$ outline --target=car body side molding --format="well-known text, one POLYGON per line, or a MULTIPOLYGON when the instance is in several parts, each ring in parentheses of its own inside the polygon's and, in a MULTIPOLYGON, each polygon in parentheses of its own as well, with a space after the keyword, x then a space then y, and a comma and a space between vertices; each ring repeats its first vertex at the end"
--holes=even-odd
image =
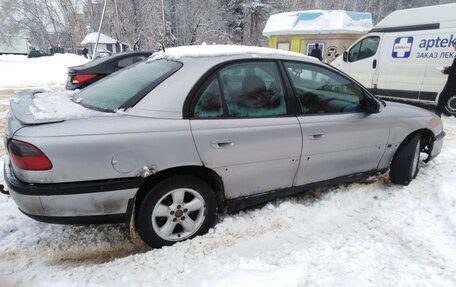
POLYGON ((233 199, 225 201, 225 207, 228 212, 235 212, 240 210, 267 202, 275 199, 289 196, 304 192, 318 187, 326 187, 330 186, 358 181, 367 177, 385 173, 389 169, 385 168, 387 169, 375 170, 354 174, 336 178, 318 182, 308 184, 300 186, 296 186, 292 187, 250 196, 233 199))

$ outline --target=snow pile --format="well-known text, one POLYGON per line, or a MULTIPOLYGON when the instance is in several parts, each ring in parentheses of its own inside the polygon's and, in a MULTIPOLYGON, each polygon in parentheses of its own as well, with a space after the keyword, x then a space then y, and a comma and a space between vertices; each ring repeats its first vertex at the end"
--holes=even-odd
POLYGON ((306 34, 335 33, 365 33, 373 28, 371 13, 365 13, 342 11, 308 10, 310 11, 300 11, 275 14, 270 17, 263 31, 263 35, 268 37, 273 35, 306 34))
POLYGON ((446 136, 442 154, 421 169, 417 178, 407 187, 391 185, 387 175, 373 178, 365 182, 318 190, 299 196, 278 200, 261 207, 221 217, 218 224, 206 235, 168 247, 152 250, 130 241, 127 229, 123 225, 89 227, 52 225, 37 222, 21 214, 9 197, 0 195, 0 286, 179 286, 183 284, 190 286, 406 286, 453 286, 456 279, 456 183, 456 119, 444 118, 446 136))
POLYGON ((88 60, 81 56, 70 54, 56 54, 52 56, 35 58, 27 58, 26 56, 14 55, 0 55, 0 89, 29 88, 39 87, 40 88, 62 86, 66 83, 68 75, 68 67, 79 65, 86 63, 88 60))
POLYGON ((192 46, 183 46, 170 48, 165 51, 156 52, 149 57, 148 61, 152 61, 162 59, 174 60, 176 61, 182 58, 187 57, 193 58, 202 57, 233 56, 234 55, 251 55, 253 58, 257 55, 277 55, 291 57, 304 57, 315 60, 314 58, 305 56, 301 54, 293 52, 261 47, 231 45, 230 45, 196 45, 192 46))
MULTIPOLYGON (((91 110, 79 104, 72 101, 73 96, 77 97, 77 93, 73 91, 67 91, 63 92, 48 92, 38 93, 33 96, 33 106, 29 106, 30 112, 35 120, 62 119, 62 120, 86 118, 93 116, 110 116, 116 114, 110 113, 104 113, 99 111, 91 110)), ((13 101, 21 101, 20 97, 13 96, 13 101)), ((78 102, 77 98, 75 102, 78 102)))

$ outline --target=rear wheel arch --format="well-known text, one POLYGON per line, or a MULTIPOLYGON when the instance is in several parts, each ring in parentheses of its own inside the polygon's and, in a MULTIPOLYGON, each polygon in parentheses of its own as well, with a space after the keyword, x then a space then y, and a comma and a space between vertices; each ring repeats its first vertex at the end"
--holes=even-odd
POLYGON ((183 166, 181 167, 176 167, 167 169, 160 171, 154 175, 147 177, 141 186, 136 194, 134 202, 135 206, 133 211, 137 213, 139 205, 153 187, 165 179, 178 175, 184 175, 197 177, 205 182, 210 186, 214 193, 218 207, 222 206, 224 202, 224 187, 222 179, 216 172, 208 168, 201 166, 183 166))

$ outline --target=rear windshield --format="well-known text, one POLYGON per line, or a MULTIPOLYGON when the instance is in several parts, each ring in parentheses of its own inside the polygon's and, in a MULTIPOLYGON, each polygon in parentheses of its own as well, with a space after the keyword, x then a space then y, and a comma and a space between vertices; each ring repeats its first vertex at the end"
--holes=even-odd
POLYGON ((90 61, 84 64, 79 66, 75 66, 74 68, 89 68, 94 67, 103 62, 105 62, 111 60, 116 55, 110 55, 108 56, 100 57, 90 61))
POLYGON ((179 62, 162 59, 153 61, 143 61, 125 68, 120 71, 113 74, 100 81, 93 84, 82 90, 74 95, 74 100, 84 106, 94 109, 104 111, 109 111, 113 112, 119 109, 125 109, 133 106, 149 92, 164 80, 179 69, 183 64, 179 62))

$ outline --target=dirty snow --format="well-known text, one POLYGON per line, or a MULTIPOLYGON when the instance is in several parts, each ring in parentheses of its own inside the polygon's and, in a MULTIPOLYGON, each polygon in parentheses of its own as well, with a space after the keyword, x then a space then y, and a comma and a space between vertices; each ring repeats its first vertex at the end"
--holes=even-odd
MULTIPOLYGON (((421 169, 417 178, 407 187, 390 185, 387 175, 372 178, 364 182, 311 191, 306 194, 274 201, 265 205, 230 215, 221 215, 216 225, 206 235, 168 247, 152 250, 129 236, 129 232, 124 225, 85 226, 69 226, 40 223, 21 214, 10 197, 0 194, 0 287, 25 286, 77 287, 128 286, 301 286, 454 286, 456 277, 456 118, 444 118, 444 127, 447 134, 441 155, 421 169)), ((8 100, 1 97, 0 106, 8 105, 8 100)), ((0 184, 5 182, 0 174, 0 184)), ((1 118, 6 117, 2 109, 1 118)))
POLYGON ((65 84, 67 80, 68 72, 67 68, 71 66, 81 65, 87 62, 88 60, 81 56, 70 54, 54 54, 56 55, 46 57, 32 58, 28 59, 27 56, 15 55, 0 55, 0 89, 9 89, 18 88, 22 89, 27 88, 53 88, 56 86, 61 86, 65 84))
POLYGON ((152 61, 160 59, 178 60, 185 57, 214 57, 221 56, 244 55, 252 54, 252 56, 259 55, 279 55, 295 57, 305 57, 310 59, 314 59, 294 52, 261 47, 228 45, 195 45, 193 46, 184 46, 169 48, 164 51, 166 52, 161 51, 153 54, 149 57, 148 61, 152 61))

